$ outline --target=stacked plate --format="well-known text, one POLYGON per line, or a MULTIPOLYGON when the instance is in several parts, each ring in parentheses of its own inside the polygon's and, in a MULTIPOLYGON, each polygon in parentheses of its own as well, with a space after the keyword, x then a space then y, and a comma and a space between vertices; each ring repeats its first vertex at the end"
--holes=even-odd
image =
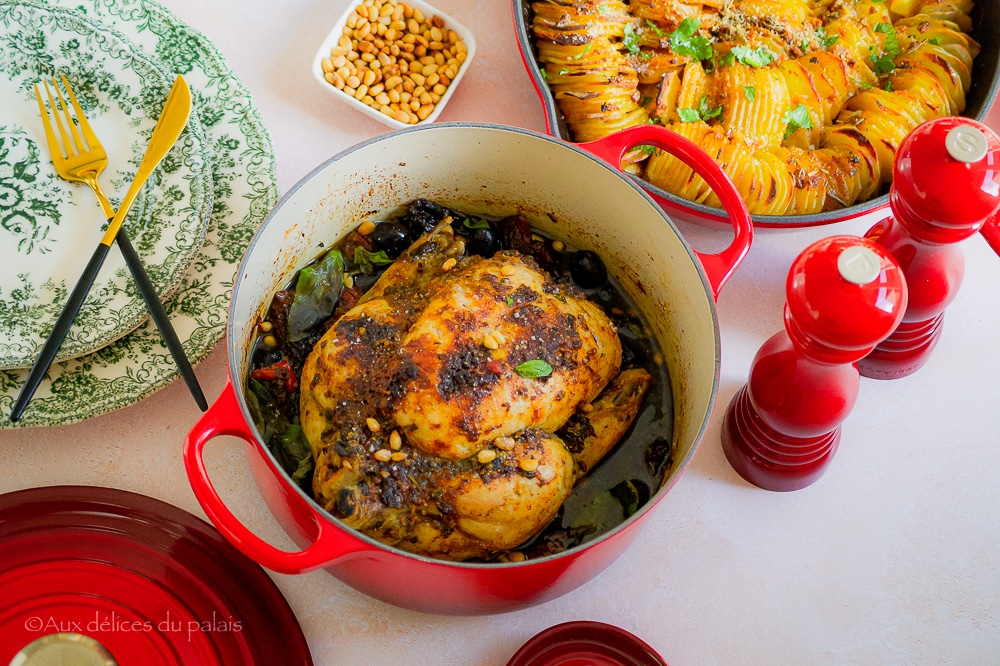
MULTIPOLYGON (((215 46, 160 5, 148 0, 10 0, 0 4, 0 391, 0 414, 7 415, 30 367, 107 225, 96 199, 86 186, 63 181, 52 167, 33 85, 65 74, 110 158, 100 184, 116 206, 132 179, 174 77, 182 73, 192 90, 195 108, 185 132, 139 196, 125 223, 193 364, 203 360, 222 336, 235 269, 259 223, 279 199, 270 138, 246 88, 239 82, 215 46)), ((49 373, 17 426, 57 425, 75 422, 132 404, 173 380, 179 374, 118 251, 112 251, 49 373)), ((0 417, 0 427, 13 427, 8 419, 0 417)))

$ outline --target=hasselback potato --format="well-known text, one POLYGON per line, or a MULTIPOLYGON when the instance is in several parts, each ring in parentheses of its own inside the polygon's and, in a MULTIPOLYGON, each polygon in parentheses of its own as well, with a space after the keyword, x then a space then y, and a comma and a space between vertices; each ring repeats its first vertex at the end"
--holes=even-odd
MULTIPOLYGON (((972 0, 628 0, 535 0, 532 27, 542 71, 574 141, 591 141, 636 124, 655 123, 667 126, 701 146, 722 166, 744 197, 752 214, 770 215, 812 214, 849 206, 881 194, 891 179, 894 154, 903 138, 920 123, 940 116, 961 114, 979 44, 970 37, 972 0)), ((654 149, 640 149, 627 156, 627 168, 662 189, 695 202, 719 207, 719 202, 701 178, 679 160, 654 149)))

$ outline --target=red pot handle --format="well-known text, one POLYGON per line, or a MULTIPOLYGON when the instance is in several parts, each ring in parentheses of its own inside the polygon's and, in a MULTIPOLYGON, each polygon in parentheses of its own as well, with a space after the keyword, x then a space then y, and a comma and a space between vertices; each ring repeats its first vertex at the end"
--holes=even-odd
MULTIPOLYGON (((721 201, 735 233, 732 243, 722 251, 714 254, 706 254, 695 251, 708 277, 715 298, 747 254, 753 239, 753 225, 747 206, 730 178, 711 157, 690 140, 662 126, 647 124, 628 128, 597 140, 576 145, 621 170, 622 159, 627 152, 639 145, 651 145, 663 150, 678 158, 704 179, 721 201)), ((653 193, 647 192, 660 203, 662 199, 653 193)))
POLYGON ((205 412, 186 437, 183 452, 184 465, 194 494, 214 526, 238 549, 250 558, 265 567, 280 573, 293 574, 305 573, 328 566, 335 560, 356 552, 369 549, 359 540, 353 543, 340 529, 326 521, 316 519, 316 536, 312 544, 302 551, 290 552, 278 549, 262 540, 241 523, 224 503, 209 478, 203 457, 204 446, 213 438, 220 435, 235 436, 255 445, 255 450, 259 449, 255 435, 244 419, 230 378, 219 399, 205 412))
POLYGON ((985 224, 981 227, 980 232, 987 242, 997 255, 1000 255, 1000 211, 988 219, 985 224))

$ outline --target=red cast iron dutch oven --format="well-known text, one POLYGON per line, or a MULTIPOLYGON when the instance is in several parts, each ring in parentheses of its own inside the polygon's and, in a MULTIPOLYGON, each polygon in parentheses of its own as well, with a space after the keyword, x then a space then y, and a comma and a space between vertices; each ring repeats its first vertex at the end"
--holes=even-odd
POLYGON ((589 146, 572 145, 541 134, 496 125, 440 124, 385 135, 347 150, 316 169, 281 200, 254 237, 237 273, 227 326, 229 379, 221 396, 188 434, 183 457, 194 492, 211 521, 236 547, 263 566, 282 573, 303 573, 323 568, 347 584, 378 599, 410 609, 441 614, 484 614, 505 612, 550 600, 583 584, 607 567, 638 536, 640 527, 687 466, 706 427, 717 392, 720 353, 715 297, 749 249, 753 233, 747 209, 730 181, 706 155, 687 140, 662 128, 645 126, 589 146), (578 248, 596 250, 648 320, 666 358, 674 403, 673 463, 651 500, 628 520, 598 538, 561 553, 519 563, 452 563, 409 554, 355 532, 324 511, 284 472, 256 431, 243 393, 255 325, 275 291, 287 284, 296 271, 363 221, 382 219, 419 196, 470 212, 500 216, 521 212, 539 229, 578 248), (709 255, 693 252, 651 197, 607 163, 636 145, 653 144, 682 158, 700 173, 725 202, 736 236, 721 253, 709 255), (263 542, 237 519, 215 491, 202 458, 206 443, 219 435, 242 437, 256 483, 269 508, 302 550, 288 553, 263 542))
MULTIPOLYGON (((1000 88, 1000 0, 975 0, 975 5, 970 15, 973 25, 971 35, 983 48, 976 58, 971 73, 971 84, 966 93, 966 105, 962 115, 983 123, 1000 88)), ((570 141, 572 137, 551 91, 543 77, 536 57, 535 40, 531 29, 533 13, 531 0, 512 0, 514 26, 523 62, 542 103, 547 131, 554 136, 570 141)), ((754 227, 781 229, 821 226, 869 216, 873 222, 889 214, 887 192, 868 201, 840 209, 813 214, 781 216, 773 215, 753 215, 754 227)), ((686 200, 638 178, 634 177, 647 192, 675 219, 713 226, 726 220, 718 209, 686 200)), ((994 222, 984 227, 983 234, 995 249, 1000 248, 1000 223, 994 222)))

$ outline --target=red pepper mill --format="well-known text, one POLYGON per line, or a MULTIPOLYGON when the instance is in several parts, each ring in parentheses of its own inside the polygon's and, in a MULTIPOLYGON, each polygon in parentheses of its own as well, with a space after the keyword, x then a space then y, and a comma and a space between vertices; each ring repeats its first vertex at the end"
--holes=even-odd
POLYGON ((745 480, 767 490, 788 491, 802 489, 820 478, 834 455, 840 440, 841 426, 855 404, 861 380, 855 364, 898 326, 906 306, 907 290, 903 274, 893 257, 875 242, 855 236, 833 236, 810 245, 793 262, 786 281, 785 330, 775 334, 763 344, 752 362, 748 383, 732 399, 723 422, 722 445, 729 463, 745 480))
POLYGON ((861 375, 877 379, 894 379, 912 374, 926 362, 941 336, 944 311, 956 295, 964 274, 964 256, 958 243, 979 231, 1000 208, 1000 138, 986 126, 966 118, 950 117, 930 121, 919 126, 902 142, 896 156, 890 199, 892 215, 870 229, 866 235, 887 249, 902 267, 909 289, 909 305, 897 330, 859 363, 861 375))

